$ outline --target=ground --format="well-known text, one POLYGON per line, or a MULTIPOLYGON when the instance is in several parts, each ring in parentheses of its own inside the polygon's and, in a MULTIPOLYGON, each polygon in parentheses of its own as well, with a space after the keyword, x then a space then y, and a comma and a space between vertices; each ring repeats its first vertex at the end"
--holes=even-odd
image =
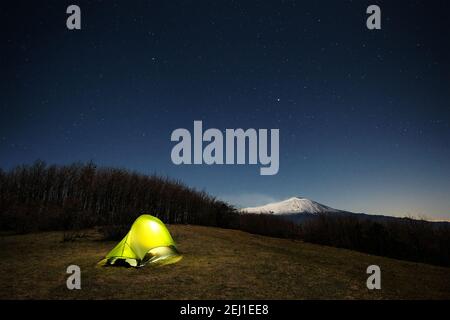
POLYGON ((158 267, 146 267, 139 269, 116 267, 96 267, 98 263, 118 241, 102 241, 100 235, 94 230, 88 230, 83 237, 74 241, 63 241, 63 232, 40 233, 24 235, 0 235, 0 246, 2 258, 0 262, 0 299, 299 299, 450 299, 450 268, 446 268, 373 256, 348 250, 310 244, 297 241, 265 237, 234 230, 194 226, 173 225, 169 228, 184 256, 180 263, 158 267), (366 286, 366 267, 373 264, 379 265, 381 269, 382 289, 370 291, 366 286), (81 266, 81 290, 68 290, 66 286, 66 267, 72 264, 81 266))

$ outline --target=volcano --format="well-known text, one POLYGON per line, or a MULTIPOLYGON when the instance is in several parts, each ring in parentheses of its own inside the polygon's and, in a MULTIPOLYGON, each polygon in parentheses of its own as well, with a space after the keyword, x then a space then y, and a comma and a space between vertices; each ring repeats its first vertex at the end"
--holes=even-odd
POLYGON ((262 206, 254 207, 250 207, 241 209, 241 212, 245 213, 264 214, 286 215, 299 214, 303 214, 307 213, 312 214, 329 213, 336 212, 334 213, 344 212, 327 206, 303 197, 293 197, 279 202, 271 203, 262 206))

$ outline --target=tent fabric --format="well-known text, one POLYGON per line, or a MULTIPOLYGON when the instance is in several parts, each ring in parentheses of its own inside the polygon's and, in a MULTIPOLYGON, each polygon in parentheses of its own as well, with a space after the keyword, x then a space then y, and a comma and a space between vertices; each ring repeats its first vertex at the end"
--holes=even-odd
POLYGON ((178 262, 183 257, 178 251, 175 243, 164 223, 159 219, 153 216, 145 214, 136 219, 127 235, 107 254, 106 258, 99 262, 100 265, 122 265, 136 267, 140 267, 147 264, 156 265, 163 265, 178 262))

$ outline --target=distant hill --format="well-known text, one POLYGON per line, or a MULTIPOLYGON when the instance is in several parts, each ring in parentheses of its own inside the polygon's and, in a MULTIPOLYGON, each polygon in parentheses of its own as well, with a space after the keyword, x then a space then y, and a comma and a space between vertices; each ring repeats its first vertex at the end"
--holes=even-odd
MULTIPOLYGON (((378 215, 362 213, 357 213, 333 208, 303 197, 292 197, 282 201, 266 204, 261 206, 244 208, 239 210, 242 213, 255 214, 267 214, 279 216, 291 221, 299 223, 317 218, 320 215, 333 215, 345 217, 353 217, 359 219, 371 220, 377 222, 400 221, 410 220, 410 218, 405 218, 383 215, 378 215)), ((450 224, 450 223, 446 221, 428 221, 436 225, 450 224)))
POLYGON ((283 238, 299 239, 313 243, 350 249, 373 254, 414 261, 418 261, 440 265, 450 266, 450 222, 436 222, 389 216, 350 212, 336 209, 302 197, 293 197, 286 200, 257 207, 245 208, 240 210, 240 229, 254 233, 283 238))
POLYGON ((257 207, 252 207, 241 209, 241 212, 250 213, 261 214, 269 214, 284 215, 304 213, 313 214, 331 212, 339 212, 341 211, 321 204, 317 202, 301 197, 293 197, 279 202, 271 203, 257 207))

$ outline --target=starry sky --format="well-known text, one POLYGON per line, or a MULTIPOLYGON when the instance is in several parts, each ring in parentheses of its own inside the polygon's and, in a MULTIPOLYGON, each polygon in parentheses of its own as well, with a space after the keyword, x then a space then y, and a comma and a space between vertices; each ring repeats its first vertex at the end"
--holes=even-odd
POLYGON ((436 219, 450 219, 450 42, 449 3, 445 1, 323 1, 49 1, 38 0, 2 3, 0 9, 1 34, 0 166, 4 169, 41 159, 53 165, 92 160, 99 165, 123 167, 145 173, 156 173, 169 176, 239 206, 259 205, 293 196, 303 196, 336 208, 369 213, 418 216, 436 219), (193 129, 193 120, 202 120, 204 128, 280 128, 280 170, 276 176, 259 176, 259 165, 229 166, 176 166, 171 161, 171 132, 177 128, 193 129), (69 31, 66 27, 66 7, 71 4, 80 5, 82 13, 82 31, 69 31), (371 31, 366 28, 366 7, 371 4, 380 5, 382 13, 382 30, 371 31))

